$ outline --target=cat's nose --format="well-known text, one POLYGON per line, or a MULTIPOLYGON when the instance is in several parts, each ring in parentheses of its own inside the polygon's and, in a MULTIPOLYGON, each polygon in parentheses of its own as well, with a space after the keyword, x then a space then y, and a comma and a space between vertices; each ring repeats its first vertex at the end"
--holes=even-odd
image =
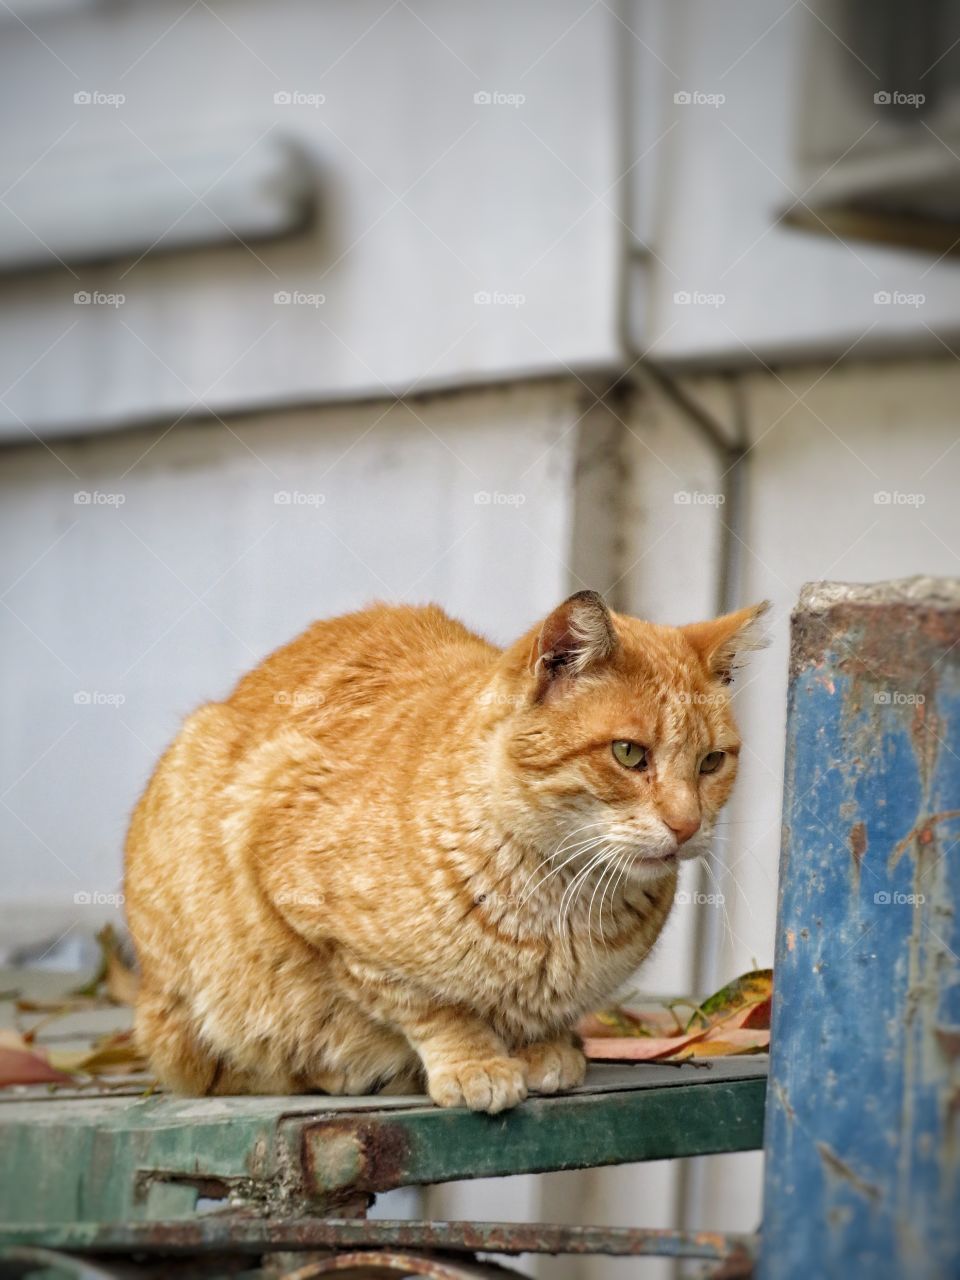
POLYGON ((700 829, 701 821, 700 817, 690 818, 671 817, 665 820, 666 824, 676 837, 678 845, 683 845, 700 829))

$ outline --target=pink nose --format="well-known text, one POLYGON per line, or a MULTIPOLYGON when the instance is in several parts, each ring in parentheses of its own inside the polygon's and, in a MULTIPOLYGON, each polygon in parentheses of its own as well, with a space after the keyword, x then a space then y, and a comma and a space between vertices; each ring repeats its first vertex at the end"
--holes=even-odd
POLYGON ((666 824, 676 837, 678 844, 682 845, 699 831, 701 824, 700 818, 665 818, 666 824))

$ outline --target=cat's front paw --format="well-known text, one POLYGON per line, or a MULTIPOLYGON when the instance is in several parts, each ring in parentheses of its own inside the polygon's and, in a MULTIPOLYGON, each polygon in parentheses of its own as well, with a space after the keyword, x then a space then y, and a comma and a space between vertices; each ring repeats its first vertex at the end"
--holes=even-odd
POLYGON ((568 1090, 583 1083, 586 1069, 586 1060, 582 1052, 572 1044, 562 1041, 534 1043, 516 1051, 516 1056, 527 1064, 527 1082, 530 1089, 547 1094, 568 1090))
POLYGON ((441 1107, 466 1106, 472 1110, 495 1114, 515 1106, 527 1096, 527 1083, 524 1063, 517 1058, 494 1057, 442 1065, 428 1074, 428 1092, 433 1101, 441 1107))

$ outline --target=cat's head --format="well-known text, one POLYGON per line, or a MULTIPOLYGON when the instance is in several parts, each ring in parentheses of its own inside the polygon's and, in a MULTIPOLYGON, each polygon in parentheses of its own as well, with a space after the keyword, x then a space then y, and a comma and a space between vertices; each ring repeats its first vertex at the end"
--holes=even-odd
POLYGON ((769 605, 752 606, 713 620, 680 627, 656 625, 609 611, 597 593, 583 591, 569 598, 503 656, 499 677, 512 690, 509 713, 500 720, 497 785, 512 817, 540 847, 555 845, 576 864, 601 852, 618 859, 636 879, 649 882, 674 871, 678 860, 702 852, 718 813, 730 795, 737 771, 740 740, 730 706, 730 683, 745 654, 764 643, 757 622, 769 605))

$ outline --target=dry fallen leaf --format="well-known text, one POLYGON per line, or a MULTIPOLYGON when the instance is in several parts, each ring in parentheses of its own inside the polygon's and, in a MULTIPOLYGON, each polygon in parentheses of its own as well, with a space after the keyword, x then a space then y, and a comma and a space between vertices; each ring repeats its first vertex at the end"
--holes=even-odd
POLYGON ((683 1052, 685 1056, 696 1057, 717 1057, 743 1055, 768 1051, 770 1035, 769 1031, 745 1031, 732 1029, 724 1031, 715 1037, 709 1036, 689 1044, 683 1052))
POLYGON ((634 1009, 624 1006, 614 1006, 586 1015, 578 1025, 579 1034, 586 1038, 661 1037, 675 1033, 678 1028, 677 1019, 670 1011, 662 1009, 634 1009))
POLYGON ((0 1087, 23 1084, 49 1083, 72 1084, 71 1077, 51 1065, 44 1053, 27 1043, 19 1033, 11 1029, 1 1029, 0 1034, 0 1087))
POLYGON ((107 924, 96 935, 101 954, 97 970, 91 979, 70 994, 74 997, 95 997, 104 993, 113 1003, 133 1005, 138 985, 137 975, 123 959, 120 940, 113 926, 107 924))
POLYGON ((581 1020, 579 1027, 586 1056, 591 1059, 605 1061, 662 1061, 725 1056, 763 1052, 768 1048, 772 986, 772 970, 755 970, 742 976, 699 1004, 692 1001, 671 1001, 662 1013, 650 1013, 618 1006, 592 1014, 581 1020), (686 1005, 695 1010, 682 1030, 672 1009, 686 1005), (666 1034, 673 1027, 677 1034, 666 1034))
POLYGON ((108 959, 105 983, 106 994, 116 1004, 131 1005, 135 1003, 139 980, 137 975, 121 958, 119 952, 113 952, 108 959))
POLYGON ((679 1036, 658 1038, 637 1036, 629 1037, 587 1038, 583 1039, 583 1050, 588 1059, 600 1061, 656 1061, 671 1058, 706 1032, 701 1032, 691 1036, 679 1036))
POLYGON ((50 1051, 50 1062, 64 1070, 77 1074, 99 1075, 104 1074, 116 1075, 138 1073, 145 1069, 145 1062, 136 1049, 131 1031, 121 1031, 98 1039, 90 1050, 62 1051, 50 1051))
POLYGON ((24 997, 18 998, 15 1003, 15 1008, 18 1013, 28 1013, 47 1014, 57 1016, 81 1011, 98 1007, 101 1002, 91 997, 70 996, 50 999, 39 999, 24 997))
POLYGON ((687 1026, 689 1030, 727 1020, 734 1014, 757 1007, 767 1006, 767 1025, 769 1025, 769 1005, 772 994, 772 969, 753 970, 737 978, 697 1006, 687 1026))
POLYGON ((745 1028, 769 1030, 771 1025, 772 1005, 772 996, 744 1010, 744 1018, 740 1025, 745 1028))

